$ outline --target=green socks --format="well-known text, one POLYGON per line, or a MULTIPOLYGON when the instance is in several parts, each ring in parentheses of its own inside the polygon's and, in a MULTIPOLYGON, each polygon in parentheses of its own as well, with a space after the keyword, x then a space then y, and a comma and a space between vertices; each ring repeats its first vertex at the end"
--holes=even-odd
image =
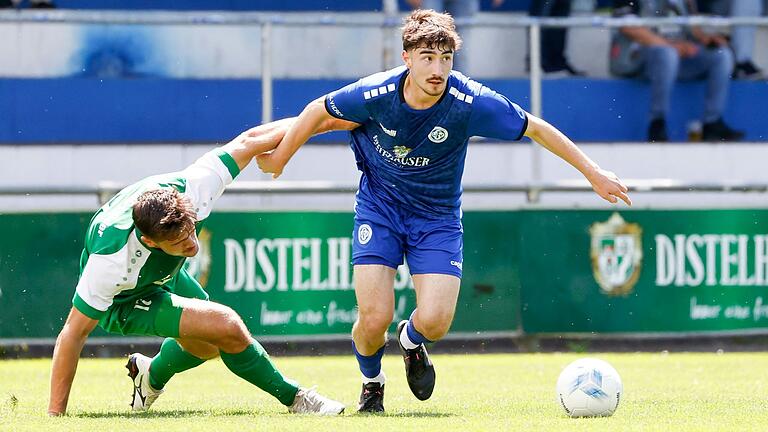
POLYGON ((206 361, 194 356, 186 351, 172 338, 166 338, 162 344, 160 351, 152 360, 149 373, 150 383, 153 388, 157 390, 162 389, 171 378, 176 374, 198 366, 206 361))
POLYGON ((236 354, 230 354, 220 351, 220 355, 223 362, 232 372, 275 397, 285 406, 291 406, 298 391, 298 384, 292 380, 288 380, 275 368, 266 352, 256 340, 243 351, 236 354))

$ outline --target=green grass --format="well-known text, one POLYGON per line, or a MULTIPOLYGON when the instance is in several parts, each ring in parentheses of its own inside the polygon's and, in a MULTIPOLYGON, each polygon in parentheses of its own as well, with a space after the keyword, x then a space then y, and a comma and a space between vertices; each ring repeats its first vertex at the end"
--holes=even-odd
POLYGON ((612 418, 568 419, 555 401, 554 384, 561 368, 582 354, 433 355, 437 369, 438 381, 432 400, 420 403, 410 393, 405 382, 402 361, 394 354, 385 357, 384 367, 389 379, 385 403, 386 415, 356 415, 355 405, 359 392, 359 374, 353 356, 275 358, 276 363, 288 375, 307 385, 317 384, 320 392, 347 403, 348 413, 339 419, 291 415, 275 400, 229 373, 220 361, 214 361, 175 377, 149 413, 135 415, 129 412, 128 402, 131 388, 121 359, 81 360, 69 405, 69 415, 64 418, 48 418, 46 414, 50 360, 0 361, 0 430, 25 431, 76 430, 86 432, 125 431, 273 431, 277 430, 392 431, 516 430, 575 431, 587 430, 618 431, 624 430, 678 432, 687 431, 768 430, 768 354, 646 354, 594 354, 612 363, 622 376, 625 391, 619 408, 612 418))

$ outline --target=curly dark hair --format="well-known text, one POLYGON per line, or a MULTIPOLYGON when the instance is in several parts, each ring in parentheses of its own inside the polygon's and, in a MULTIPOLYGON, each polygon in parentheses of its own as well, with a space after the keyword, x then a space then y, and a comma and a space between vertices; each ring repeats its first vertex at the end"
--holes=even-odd
POLYGON ((132 215, 135 226, 141 233, 154 241, 163 241, 176 238, 194 226, 197 220, 196 213, 190 201, 175 189, 159 189, 147 191, 141 194, 133 206, 132 215))
POLYGON ((404 19, 404 24, 402 31, 403 50, 408 51, 408 50, 422 46, 432 49, 436 48, 441 50, 450 49, 457 51, 462 47, 462 41, 457 32, 453 17, 449 14, 445 13, 439 13, 431 9, 419 9, 414 11, 404 19))

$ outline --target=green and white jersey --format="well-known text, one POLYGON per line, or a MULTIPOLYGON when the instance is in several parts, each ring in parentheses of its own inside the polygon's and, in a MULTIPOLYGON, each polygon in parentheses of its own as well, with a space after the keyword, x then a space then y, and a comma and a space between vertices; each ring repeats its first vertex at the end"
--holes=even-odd
POLYGON ((206 154, 183 171, 152 176, 126 187, 96 212, 89 224, 80 261, 80 275, 72 305, 91 319, 100 319, 112 304, 133 301, 160 288, 172 290, 174 280, 187 258, 171 256, 156 248, 149 248, 140 240, 141 234, 135 227, 132 218, 132 208, 138 196, 149 190, 173 187, 187 197, 193 204, 197 213, 197 232, 201 229, 215 202, 239 173, 239 169, 232 156, 219 148, 206 154))

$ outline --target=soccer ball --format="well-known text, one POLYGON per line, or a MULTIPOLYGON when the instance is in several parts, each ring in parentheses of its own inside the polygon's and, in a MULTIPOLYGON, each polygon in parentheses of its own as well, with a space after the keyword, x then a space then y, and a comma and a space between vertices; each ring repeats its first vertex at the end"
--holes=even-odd
POLYGON ((570 417, 581 417, 608 416, 612 415, 618 406, 623 387, 619 374, 611 365, 604 361, 592 358, 584 358, 575 361, 568 365, 561 373, 557 381, 556 389, 558 401, 570 417))

